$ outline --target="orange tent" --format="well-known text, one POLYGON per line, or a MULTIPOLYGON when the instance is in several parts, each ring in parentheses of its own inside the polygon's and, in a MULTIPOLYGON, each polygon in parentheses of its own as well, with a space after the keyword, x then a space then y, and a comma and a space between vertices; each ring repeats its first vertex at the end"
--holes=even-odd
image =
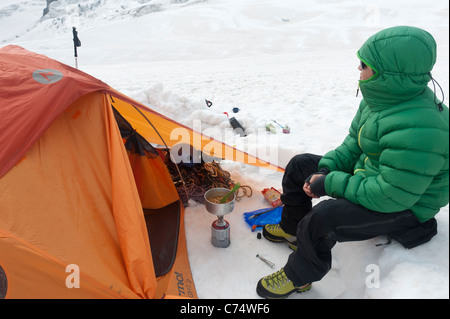
POLYGON ((165 144, 170 147, 178 143, 170 138, 171 132, 178 127, 187 130, 190 136, 189 144, 208 150, 208 154, 278 170, 283 170, 192 130, 160 114, 116 91, 104 83, 80 71, 38 54, 10 45, 0 49, 0 159, 0 298, 197 298, 189 263, 184 230, 184 209, 160 152, 152 147, 150 143, 165 144))

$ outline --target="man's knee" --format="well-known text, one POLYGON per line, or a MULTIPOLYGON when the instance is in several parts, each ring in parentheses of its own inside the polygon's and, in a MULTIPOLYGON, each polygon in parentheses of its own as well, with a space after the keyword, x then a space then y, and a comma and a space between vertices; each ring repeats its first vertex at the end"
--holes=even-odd
POLYGON ((298 154, 293 157, 290 161, 288 165, 290 164, 297 167, 306 165, 310 166, 311 165, 316 166, 320 160, 321 156, 313 154, 308 153, 304 153, 302 154, 298 154))
POLYGON ((302 219, 298 225, 297 233, 297 237, 301 237, 301 235, 307 233, 314 234, 313 237, 320 237, 325 236, 332 231, 332 227, 330 222, 334 217, 330 215, 334 212, 330 207, 334 205, 335 200, 326 200, 321 202, 314 206, 310 212, 302 219))
POLYGON ((339 200, 333 199, 327 199, 321 201, 314 206, 313 209, 315 216, 315 218, 322 220, 329 220, 333 219, 334 216, 340 205, 339 200))
POLYGON ((320 256, 324 257, 330 255, 330 251, 334 246, 336 242, 334 235, 333 226, 329 218, 329 211, 325 209, 326 205, 322 204, 316 210, 317 205, 307 214, 299 224, 297 230, 297 244, 298 250, 304 250, 307 254, 313 251, 320 253, 320 256))

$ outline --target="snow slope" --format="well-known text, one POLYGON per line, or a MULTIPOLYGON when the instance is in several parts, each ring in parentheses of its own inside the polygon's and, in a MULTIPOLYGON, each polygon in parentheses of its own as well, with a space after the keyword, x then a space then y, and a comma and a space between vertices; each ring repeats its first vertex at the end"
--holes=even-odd
MULTIPOLYGON (((412 25, 423 28, 433 34, 438 44, 438 59, 433 74, 444 90, 445 96, 449 96, 449 6, 447 1, 400 0, 396 1, 376 0, 366 4, 361 1, 296 0, 59 0, 50 4, 48 14, 41 17, 47 1, 23 0, 0 0, 0 45, 16 44, 74 66, 72 27, 77 27, 82 45, 78 50, 78 64, 80 69, 97 77, 122 92, 160 112, 189 126, 200 125, 202 131, 221 135, 227 143, 285 166, 293 155, 306 152, 322 154, 341 143, 360 100, 355 95, 359 76, 356 52, 368 36, 384 28, 396 25, 412 25), (230 128, 224 112, 236 117, 246 129, 248 137, 226 134, 230 128), (283 134, 278 126, 277 134, 265 133, 265 124, 273 120, 291 127, 291 134, 283 134), (205 104, 205 98, 214 103, 209 109, 205 104), (241 110, 235 114, 231 112, 235 106, 241 110)), ((290 298, 449 298, 449 225, 447 204, 436 217, 439 224, 438 235, 430 242, 411 250, 405 250, 398 244, 374 246, 385 241, 384 237, 361 242, 337 244, 333 250, 333 265, 331 271, 307 293, 296 295, 290 298), (379 274, 379 287, 373 287, 370 279, 379 274)), ((207 213, 204 206, 191 202, 186 211, 187 238, 191 265, 199 298, 258 298, 255 291, 257 280, 274 271, 254 256, 259 254, 275 263, 277 270, 284 265, 291 251, 288 247, 257 239, 244 222, 241 214, 268 206, 260 191, 267 187, 281 188, 282 174, 225 161, 222 166, 231 173, 234 180, 253 187, 253 195, 238 202, 233 213, 225 217, 231 223, 231 246, 225 249, 214 248, 210 242, 210 226, 215 217, 207 213)))

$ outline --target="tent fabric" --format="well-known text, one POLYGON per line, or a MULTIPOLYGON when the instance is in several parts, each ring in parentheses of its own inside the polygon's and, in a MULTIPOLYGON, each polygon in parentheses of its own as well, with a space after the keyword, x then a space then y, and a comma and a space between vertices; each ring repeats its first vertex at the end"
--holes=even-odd
POLYGON ((56 118, 73 102, 85 94, 108 87, 105 83, 71 67, 41 55, 30 52, 18 46, 10 45, 0 49, 0 143, 0 177, 4 175, 25 153, 37 140, 56 118))
POLYGON ((117 91, 115 96, 120 96, 121 100, 113 102, 114 107, 133 124, 133 126, 149 143, 161 144, 165 143, 168 147, 172 147, 179 143, 192 145, 197 150, 201 150, 205 155, 222 159, 226 159, 282 172, 285 170, 275 164, 263 160, 246 152, 241 151, 220 141, 205 135, 177 122, 170 119, 136 102, 129 98, 121 96, 117 91), (156 134, 154 129, 148 122, 156 125, 159 134, 156 134), (162 136, 164 141, 160 140, 162 136))
POLYGON ((136 185, 142 205, 143 209, 157 209, 165 207, 179 199, 178 194, 171 177, 162 158, 158 154, 146 141, 139 138, 138 133, 133 131, 126 139, 125 143, 127 150, 129 161, 133 171, 136 185), (148 147, 154 150, 146 151, 148 147), (141 145, 146 142, 149 146, 141 145), (150 176, 153 178, 148 178, 150 176))
POLYGON ((103 82, 81 71, 42 55, 33 53, 15 45, 9 45, 0 49, 0 106, 0 146, 0 177, 6 173, 26 152, 33 145, 54 119, 79 97, 94 91, 101 91, 120 99, 113 105, 133 126, 145 139, 151 143, 166 144, 171 147, 180 142, 190 144, 207 155, 284 172, 283 168, 236 149, 219 141, 195 131, 152 110, 144 105, 113 89, 103 82), (157 127, 158 133, 149 125, 148 120, 157 127), (182 138, 172 132, 184 133, 182 138))
POLYGON ((156 112, 113 89, 103 82, 76 69, 17 46, 9 45, 0 49, 0 297, 13 298, 197 298, 189 263, 184 221, 184 209, 163 160, 154 152, 135 152, 125 148, 130 136, 124 136, 120 123, 128 123, 137 141, 173 146, 179 142, 188 143, 206 154, 276 170, 284 170, 201 134, 156 112), (160 225, 166 227, 164 245, 153 230, 160 225), (179 140, 170 135, 176 130, 189 134, 188 140, 179 140), (80 287, 71 288, 79 278, 80 287))
POLYGON ((79 99, 62 113, 27 153, 25 157, 0 179, 0 262, 8 273, 9 287, 7 297, 62 298, 86 297, 101 298, 154 298, 156 284, 149 242, 140 200, 126 152, 106 96, 99 92, 94 92, 79 99), (79 267, 81 288, 69 290, 64 283, 67 277, 66 267, 74 263, 79 267))

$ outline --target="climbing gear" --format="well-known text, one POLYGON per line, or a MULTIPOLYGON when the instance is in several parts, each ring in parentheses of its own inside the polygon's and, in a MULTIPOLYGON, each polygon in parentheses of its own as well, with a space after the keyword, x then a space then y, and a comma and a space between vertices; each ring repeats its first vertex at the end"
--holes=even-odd
POLYGON ((274 268, 275 266, 276 265, 265 258, 261 256, 258 254, 255 256, 267 264, 269 267, 274 268))
MULTIPOLYGON (((177 191, 183 203, 186 204, 190 198, 191 199, 200 203, 205 203, 204 193, 211 188, 225 188, 232 189, 237 184, 231 178, 230 173, 222 169, 219 163, 214 161, 209 163, 203 162, 195 164, 191 167, 181 164, 178 165, 178 169, 175 164, 169 159, 166 163, 177 191), (177 171, 180 170, 180 176, 177 171)), ((245 185, 241 185, 235 194, 238 201, 245 196, 250 198, 252 195, 252 190, 250 186, 245 185)))

